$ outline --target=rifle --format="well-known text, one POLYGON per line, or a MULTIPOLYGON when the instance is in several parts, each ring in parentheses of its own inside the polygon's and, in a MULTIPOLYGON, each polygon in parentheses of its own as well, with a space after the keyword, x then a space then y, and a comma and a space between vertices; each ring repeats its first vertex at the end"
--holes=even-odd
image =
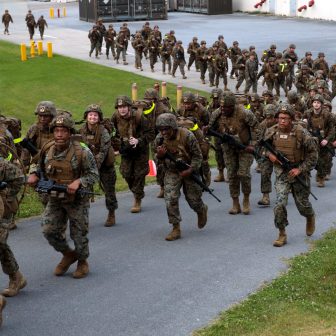
POLYGON ((22 147, 28 150, 31 155, 34 156, 39 152, 37 148, 32 142, 30 139, 26 138, 24 138, 23 140, 22 138, 21 145, 22 147))
MULTIPOLYGON (((193 172, 190 176, 192 180, 200 186, 203 190, 207 192, 212 196, 219 202, 221 202, 221 201, 217 196, 213 194, 213 189, 211 189, 203 183, 203 182, 199 174, 195 172, 193 172)), ((174 163, 178 171, 182 171, 186 170, 191 167, 190 166, 190 165, 185 162, 186 161, 176 159, 171 153, 167 152, 166 151, 165 157, 174 163)))
POLYGON ((1 182, 0 183, 0 191, 1 191, 7 188, 7 184, 8 186, 7 182, 3 182, 5 181, 1 182))
MULTIPOLYGON (((58 184, 54 181, 49 179, 49 180, 44 178, 44 174, 40 171, 40 177, 41 177, 35 189, 36 192, 41 193, 45 193, 49 194, 54 191, 56 192, 63 193, 67 193, 67 185, 58 184)), ((83 188, 79 188, 76 192, 76 194, 82 197, 88 195, 100 195, 89 190, 83 188)))
MULTIPOLYGON (((320 129, 313 131, 311 131, 311 133, 313 137, 317 137, 320 143, 323 139, 323 137, 322 137, 320 129)), ((335 155, 335 151, 327 145, 320 148, 325 148, 332 156, 333 158, 335 155)))
MULTIPOLYGON (((236 140, 233 136, 226 133, 220 133, 210 128, 209 130, 208 128, 207 134, 218 138, 223 142, 221 143, 226 143, 240 150, 246 150, 244 149, 248 146, 242 144, 236 140)), ((251 154, 253 154, 256 158, 260 158, 261 157, 259 153, 258 152, 254 150, 251 154)))
MULTIPOLYGON (((265 148, 270 152, 275 155, 280 164, 284 170, 285 172, 289 172, 292 168, 297 168, 297 165, 290 162, 287 157, 282 154, 282 153, 278 151, 268 142, 263 139, 259 141, 260 146, 261 146, 265 148)), ((301 176, 296 176, 295 178, 297 182, 298 182, 304 187, 309 190, 309 187, 302 178, 301 176)), ((310 191, 309 192, 315 200, 318 200, 316 196, 310 191)))

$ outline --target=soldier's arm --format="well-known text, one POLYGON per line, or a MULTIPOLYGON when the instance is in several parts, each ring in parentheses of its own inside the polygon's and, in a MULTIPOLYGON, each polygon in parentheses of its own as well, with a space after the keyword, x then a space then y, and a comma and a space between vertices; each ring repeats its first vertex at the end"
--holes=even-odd
POLYGON ((20 168, 17 166, 9 162, 4 162, 0 167, 0 177, 2 182, 6 182, 8 185, 6 189, 6 197, 13 198, 18 194, 21 188, 24 183, 24 176, 20 168))
POLYGON ((143 116, 141 116, 141 121, 140 125, 141 129, 141 136, 138 138, 139 142, 139 146, 144 147, 146 147, 149 143, 153 141, 155 137, 155 130, 151 127, 150 126, 149 121, 143 116))
POLYGON ((325 134, 324 139, 328 140, 328 142, 330 142, 334 141, 335 137, 335 121, 331 114, 328 114, 328 116, 325 123, 326 127, 326 131, 325 134))
POLYGON ((202 162, 203 159, 201 150, 198 142, 196 138, 192 133, 193 132, 188 131, 187 139, 186 140, 187 148, 189 149, 190 153, 191 161, 190 165, 192 168, 194 172, 198 172, 201 166, 202 162))
POLYGON ((91 151, 87 148, 83 148, 82 157, 82 172, 80 178, 81 185, 85 188, 92 186, 93 186, 94 183, 98 181, 99 177, 98 169, 96 163, 95 159, 91 151))
POLYGON ((299 169, 301 170, 302 174, 309 174, 310 171, 315 168, 318 158, 318 147, 316 141, 308 132, 308 131, 304 130, 303 142, 304 150, 304 161, 300 164, 299 169))
POLYGON ((260 132, 259 123, 254 113, 248 110, 244 110, 245 112, 245 121, 248 125, 250 128, 251 135, 251 139, 250 141, 253 146, 256 142, 259 136, 259 130, 260 132))
POLYGON ((111 139, 110 135, 106 129, 104 127, 104 130, 101 136, 100 145, 100 149, 99 153, 95 156, 97 167, 99 170, 108 153, 109 149, 111 146, 111 139))

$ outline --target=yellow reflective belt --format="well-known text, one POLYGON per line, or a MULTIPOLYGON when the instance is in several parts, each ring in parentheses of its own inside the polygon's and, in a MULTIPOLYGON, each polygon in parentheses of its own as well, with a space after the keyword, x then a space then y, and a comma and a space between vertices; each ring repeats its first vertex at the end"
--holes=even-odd
POLYGON ((245 104, 244 108, 250 110, 251 106, 250 104, 246 105, 245 104))
POLYGON ((13 155, 12 154, 10 151, 6 159, 4 160, 10 161, 11 160, 13 155))
POLYGON ((88 148, 88 147, 84 142, 80 142, 81 147, 84 148, 88 148))
POLYGON ((198 124, 196 124, 191 128, 188 129, 193 132, 197 130, 198 128, 199 130, 198 124))
POLYGON ((153 101, 151 108, 148 109, 143 111, 144 114, 147 115, 151 113, 154 109, 155 108, 155 104, 153 101))
POLYGON ((12 141, 14 141, 14 145, 15 144, 22 142, 23 139, 20 137, 18 138, 17 138, 12 141))

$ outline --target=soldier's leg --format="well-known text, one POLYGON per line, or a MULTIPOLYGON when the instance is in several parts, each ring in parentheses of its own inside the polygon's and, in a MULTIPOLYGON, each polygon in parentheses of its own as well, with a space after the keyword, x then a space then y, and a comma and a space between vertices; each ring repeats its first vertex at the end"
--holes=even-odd
POLYGON ((111 48, 111 43, 110 42, 106 42, 106 57, 109 58, 109 52, 111 48))
POLYGON ((89 56, 91 57, 92 54, 95 48, 95 43, 93 42, 91 42, 91 48, 90 46, 89 56))
POLYGON ((302 216, 307 217, 314 216, 315 214, 310 201, 309 202, 310 183, 310 178, 306 176, 301 176, 301 177, 305 182, 305 184, 309 186, 309 188, 303 187, 300 183, 296 182, 295 181, 292 185, 292 192, 295 203, 299 212, 302 216))
POLYGON ((207 67, 206 68, 206 63, 202 62, 200 62, 200 77, 203 84, 205 84, 205 75, 207 67))
POLYGON ((258 83, 256 79, 252 81, 252 89, 253 93, 257 93, 257 85, 258 83))
POLYGON ((162 66, 162 73, 165 74, 166 72, 166 62, 167 64, 166 58, 162 56, 161 58, 162 66))
POLYGON ((138 69, 140 68, 140 59, 139 54, 136 50, 135 55, 135 68, 138 69))
POLYGON ((195 61, 195 57, 194 54, 190 54, 188 62, 188 67, 187 65, 188 69, 189 71, 190 69, 190 68, 194 62, 195 61))
POLYGON ((124 65, 127 65, 126 58, 126 50, 125 46, 122 50, 122 54, 123 62, 124 65))
POLYGON ((89 208, 89 203, 87 199, 82 198, 72 203, 66 205, 66 210, 69 220, 70 236, 74 243, 76 253, 79 261, 87 259, 89 255, 88 238, 87 238, 89 222, 88 210, 89 208))
POLYGON ((239 168, 237 174, 240 180, 241 184, 242 192, 244 196, 243 201, 243 206, 242 210, 244 214, 249 214, 250 212, 250 205, 249 196, 251 192, 251 178, 250 169, 254 159, 252 154, 247 153, 243 151, 239 151, 239 168))
POLYGON ((245 75, 243 71, 240 71, 238 76, 238 80, 236 86, 236 90, 239 90, 239 88, 245 79, 245 75))
POLYGON ((316 179, 318 182, 318 186, 320 187, 324 187, 324 182, 326 174, 327 176, 328 171, 327 166, 328 168, 328 162, 329 156, 331 156, 327 150, 320 147, 318 159, 316 166, 316 171, 317 171, 316 175, 316 179))
POLYGON ((276 80, 274 84, 276 93, 279 97, 280 95, 280 85, 279 80, 276 80))
POLYGON ((236 67, 236 61, 235 63, 232 59, 231 61, 231 65, 230 78, 233 78, 233 75, 236 74, 235 65, 236 67))
POLYGON ((50 198, 42 216, 42 231, 44 236, 48 241, 51 246, 53 246, 56 251, 63 253, 68 252, 70 248, 66 240, 66 230, 68 217, 66 211, 63 207, 60 200, 54 198, 50 198))
POLYGON ((151 53, 149 59, 150 57, 150 67, 152 72, 154 72, 154 63, 155 65, 154 59, 154 55, 152 54, 151 53))
POLYGON ((245 87, 244 92, 246 95, 249 91, 253 83, 252 83, 251 79, 247 78, 246 80, 245 78, 245 87))
POLYGON ((219 81, 220 75, 221 73, 217 70, 215 73, 215 85, 217 89, 219 85, 219 81))
POLYGON ((105 200, 106 208, 110 211, 114 211, 118 208, 118 204, 116 196, 115 186, 116 182, 116 172, 114 167, 108 167, 110 168, 105 168, 100 170, 100 179, 105 195, 105 200))
POLYGON ((99 41, 97 41, 95 47, 95 56, 97 59, 100 52, 101 45, 99 41))
POLYGON ((181 61, 179 65, 179 68, 181 73, 183 77, 183 79, 184 79, 188 78, 185 76, 185 70, 184 70, 186 63, 183 61, 181 61))
POLYGON ((164 177, 164 195, 169 223, 173 225, 181 223, 181 217, 179 207, 179 203, 180 191, 182 184, 183 178, 179 176, 179 174, 169 171, 167 171, 164 177))
POLYGON ((208 69, 208 73, 209 77, 210 87, 214 86, 214 81, 215 75, 214 68, 211 66, 209 66, 208 69))
POLYGON ((227 176, 229 181, 229 185, 230 195, 233 198, 239 197, 240 193, 240 180, 237 174, 239 166, 239 161, 238 155, 235 150, 223 148, 224 156, 224 160, 226 165, 227 171, 227 176))
POLYGON ((267 89, 272 92, 273 88, 272 82, 273 83, 272 81, 268 79, 268 80, 265 81, 267 86, 267 89))
POLYGON ((276 203, 274 209, 273 208, 274 214, 274 222, 276 227, 280 230, 284 230, 288 224, 287 213, 286 207, 288 202, 288 195, 291 190, 291 185, 288 181, 287 177, 283 178, 277 176, 275 184, 276 196, 276 203))
POLYGON ((115 48, 116 48, 114 40, 111 44, 111 50, 114 60, 116 57, 116 53, 115 48))
POLYGON ((133 185, 131 190, 135 196, 136 199, 139 200, 143 199, 145 195, 144 190, 145 182, 145 178, 149 171, 148 159, 149 159, 148 155, 144 155, 140 157, 139 157, 134 164, 134 178, 133 185))
POLYGON ((7 34, 5 33, 9 34, 9 28, 8 30, 9 26, 9 23, 5 22, 7 23, 4 24, 5 26, 4 34, 7 34))
POLYGON ((224 85, 224 90, 227 90, 228 79, 227 78, 227 73, 224 69, 222 72, 223 81, 224 85))
POLYGON ((119 62, 119 60, 121 52, 121 48, 119 47, 117 47, 116 56, 117 65, 119 62))
POLYGON ((168 66, 168 73, 171 74, 172 63, 170 55, 167 60, 168 66))
POLYGON ((336 95, 336 81, 334 78, 332 81, 332 92, 331 99, 333 100, 336 95))
POLYGON ((19 269, 18 263, 17 262, 12 251, 7 243, 8 233, 8 229, 5 228, 0 226, 0 260, 3 272, 8 275, 11 275, 16 273, 19 269))
POLYGON ((260 162, 261 176, 261 193, 271 193, 272 191, 272 184, 271 177, 273 170, 273 164, 268 160, 263 160, 260 162))
POLYGON ((174 60, 173 65, 172 72, 172 76, 175 77, 175 74, 178 66, 178 62, 174 60))

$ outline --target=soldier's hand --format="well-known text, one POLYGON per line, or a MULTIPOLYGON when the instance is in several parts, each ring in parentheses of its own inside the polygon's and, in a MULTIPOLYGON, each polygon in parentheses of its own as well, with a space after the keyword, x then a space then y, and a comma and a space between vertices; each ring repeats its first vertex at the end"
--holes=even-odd
POLYGON ((81 183, 80 179, 77 179, 75 180, 67 186, 67 193, 70 194, 75 194, 76 192, 79 188, 81 183))
POLYGON ((207 135, 208 129, 209 131, 209 126, 203 126, 202 129, 204 135, 207 135))
POLYGON ((179 172, 179 174, 180 176, 186 178, 184 177, 188 177, 192 174, 193 170, 192 167, 189 167, 189 168, 183 171, 179 172))
POLYGON ((254 146, 250 145, 249 145, 245 147, 244 151, 248 153, 252 154, 256 151, 255 150, 254 146))
POLYGON ((294 168, 292 169, 288 172, 288 174, 289 176, 294 178, 295 177, 301 174, 301 170, 298 168, 294 168))
POLYGON ((160 159, 164 158, 164 157, 166 154, 167 150, 165 146, 158 146, 156 150, 156 154, 158 159, 160 159))
POLYGON ((39 180, 39 177, 35 174, 30 174, 27 181, 28 185, 32 186, 30 187, 35 187, 39 180))

